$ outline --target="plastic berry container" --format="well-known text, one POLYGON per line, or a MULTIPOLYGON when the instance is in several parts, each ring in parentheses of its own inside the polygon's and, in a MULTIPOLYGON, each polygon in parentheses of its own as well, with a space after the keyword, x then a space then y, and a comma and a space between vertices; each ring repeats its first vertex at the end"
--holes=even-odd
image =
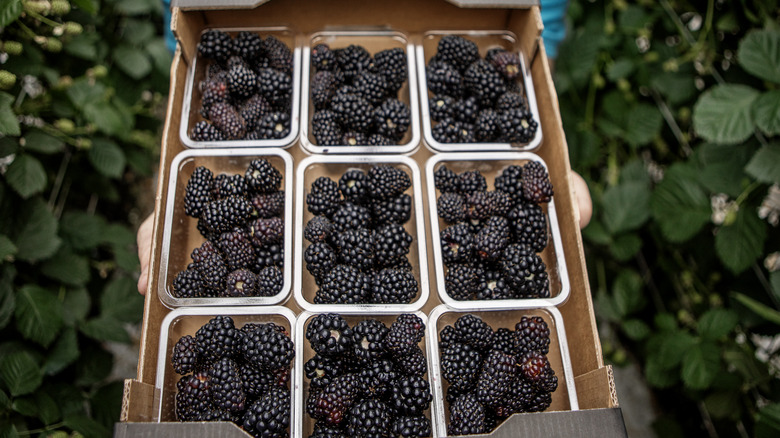
MULTIPOLYGON (((304 364, 316 354, 305 336, 306 330, 311 320, 322 312, 315 312, 305 311, 298 315, 296 323, 296 336, 294 341, 296 348, 295 367, 297 371, 295 375, 295 393, 294 404, 299 408, 295 410, 296 418, 294 424, 294 436, 309 436, 313 433, 315 421, 306 411, 305 406, 309 392, 310 382, 304 375, 304 364)), ((359 315, 338 312, 347 322, 351 328, 361 321, 368 319, 375 319, 381 321, 389 328, 401 313, 411 313, 419 317, 426 326, 425 335, 418 345, 421 349, 426 360, 428 372, 422 377, 429 382, 434 399, 425 413, 425 417, 431 420, 432 437, 441 436, 437 432, 437 418, 438 414, 434 411, 437 404, 433 378, 435 364, 432 360, 429 336, 430 331, 429 320, 423 311, 413 312, 383 313, 366 312, 359 315)))
POLYGON ((519 41, 514 33, 503 30, 433 30, 423 34, 421 42, 416 47, 417 74, 419 83, 421 112, 425 144, 436 152, 503 151, 531 151, 540 146, 542 139, 542 128, 539 117, 539 112, 531 72, 527 65, 528 60, 522 50, 518 50, 519 41), (521 88, 528 108, 537 124, 536 132, 528 142, 520 143, 492 142, 474 143, 445 143, 437 140, 433 137, 432 130, 435 123, 431 118, 431 112, 429 106, 429 98, 435 95, 430 91, 427 84, 426 70, 429 60, 437 53, 438 43, 445 35, 455 35, 463 37, 475 43, 479 49, 480 57, 484 59, 486 52, 490 49, 499 47, 517 53, 520 59, 521 72, 516 80, 521 88))
POLYGON ((295 262, 294 295, 297 303, 305 310, 316 312, 361 313, 399 313, 418 311, 427 302, 429 293, 425 232, 420 171, 415 161, 409 157, 394 155, 373 155, 355 156, 333 155, 314 155, 303 160, 298 164, 296 176, 295 262), (407 304, 316 304, 314 300, 318 288, 313 275, 305 268, 304 253, 310 242, 304 239, 304 228, 314 215, 307 209, 306 198, 314 181, 324 175, 337 183, 343 174, 349 169, 361 169, 367 173, 374 165, 387 164, 404 171, 410 178, 412 185, 404 193, 412 197, 411 219, 403 225, 406 232, 413 237, 407 257, 418 285, 418 294, 407 304))
POLYGON ((289 112, 290 120, 290 133, 283 138, 279 139, 199 141, 192 138, 191 131, 196 123, 205 119, 200 113, 202 94, 199 88, 200 82, 206 78, 206 69, 213 62, 198 55, 192 60, 187 72, 181 116, 180 131, 180 139, 187 148, 218 148, 251 147, 286 148, 295 143, 300 131, 300 88, 301 66, 301 50, 296 44, 296 33, 292 28, 283 26, 273 26, 271 27, 240 27, 204 29, 202 33, 211 30, 219 30, 225 32, 233 37, 242 31, 248 31, 259 35, 263 38, 273 36, 285 44, 292 53, 293 68, 291 76, 292 89, 289 112))
POLYGON ((307 151, 317 154, 410 154, 420 145, 420 124, 417 83, 414 73, 416 69, 415 65, 414 46, 407 35, 401 32, 390 30, 336 30, 313 33, 308 39, 308 45, 303 46, 302 64, 301 143, 307 151), (315 111, 310 94, 311 90, 311 81, 316 73, 311 64, 311 50, 319 44, 326 44, 332 49, 344 48, 354 44, 364 47, 372 56, 383 50, 400 48, 405 51, 407 62, 407 76, 397 98, 410 107, 410 126, 397 145, 379 146, 361 145, 325 146, 318 143, 312 132, 311 121, 315 111))
MULTIPOLYGON (((181 337, 188 335, 193 336, 198 330, 216 316, 228 316, 232 318, 236 327, 239 328, 248 323, 273 323, 285 328, 292 341, 296 342, 295 314, 289 309, 277 305, 259 308, 216 307, 206 308, 183 308, 174 310, 167 314, 161 323, 155 387, 159 397, 159 402, 156 413, 157 417, 152 421, 161 422, 168 422, 177 421, 175 413, 175 396, 177 391, 176 384, 181 376, 174 371, 171 361, 173 347, 181 337)), ((297 366, 298 361, 294 358, 291 363, 290 386, 291 405, 290 420, 290 437, 298 436, 293 433, 295 417, 299 409, 294 402, 296 389, 293 385, 298 371, 297 366)), ((295 345, 296 355, 300 353, 295 345)))
POLYGON ((443 437, 447 434, 449 419, 449 404, 446 399, 446 393, 449 383, 442 377, 441 360, 441 350, 439 346, 439 335, 445 326, 452 326, 458 318, 469 313, 479 317, 495 331, 500 328, 506 328, 513 330, 522 317, 539 316, 546 322, 550 332, 549 352, 546 356, 558 379, 558 387, 552 394, 552 403, 546 411, 572 411, 579 410, 579 406, 564 325, 562 316, 557 308, 549 307, 531 309, 499 310, 484 310, 478 307, 471 309, 455 309, 444 304, 438 306, 431 311, 427 327, 429 346, 429 356, 433 365, 431 383, 434 390, 434 412, 436 416, 436 429, 443 437))
POLYGON ((493 190, 494 179, 510 165, 523 165, 531 161, 538 162, 547 168, 546 163, 535 154, 526 152, 495 152, 491 153, 454 153, 433 155, 426 163, 427 194, 437 289, 442 302, 456 309, 520 309, 558 306, 566 302, 570 293, 570 286, 561 237, 555 207, 554 196, 548 203, 540 205, 547 218, 547 228, 548 242, 543 251, 538 253, 545 265, 548 276, 550 294, 549 298, 522 298, 487 300, 458 300, 448 294, 445 285, 445 277, 447 269, 442 256, 440 231, 449 226, 437 215, 437 201, 440 194, 434 183, 435 179, 434 174, 441 166, 446 166, 457 174, 468 171, 478 170, 485 178, 488 184, 488 190, 493 190))
POLYGON ((158 279, 158 294, 162 303, 169 308, 188 306, 218 306, 273 305, 282 304, 289 296, 291 288, 293 224, 292 202, 293 184, 293 159, 286 151, 279 149, 237 148, 235 149, 192 149, 181 152, 173 159, 168 183, 160 264, 158 279), (174 296, 172 284, 178 273, 186 269, 191 260, 191 252, 200 246, 206 239, 197 228, 198 220, 185 214, 184 207, 184 199, 186 186, 194 170, 200 166, 208 168, 215 176, 223 173, 229 175, 244 174, 252 160, 263 157, 282 174, 281 188, 285 195, 284 215, 282 219, 284 224, 284 240, 281 245, 284 252, 282 268, 283 282, 280 292, 273 296, 263 297, 229 297, 181 298, 174 296))

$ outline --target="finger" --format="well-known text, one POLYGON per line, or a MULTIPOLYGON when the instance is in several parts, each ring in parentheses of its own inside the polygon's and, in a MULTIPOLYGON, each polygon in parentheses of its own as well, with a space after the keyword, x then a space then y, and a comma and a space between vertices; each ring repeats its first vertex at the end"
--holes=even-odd
POLYGON ((579 215, 579 225, 581 229, 586 227, 589 223, 592 217, 592 201, 586 181, 576 172, 572 172, 572 188, 574 192, 579 215))
POLYGON ((152 237, 153 231, 153 215, 149 215, 142 223, 137 232, 137 240, 138 254, 141 272, 139 278, 137 286, 139 292, 144 296, 147 290, 149 264, 151 256, 152 237))

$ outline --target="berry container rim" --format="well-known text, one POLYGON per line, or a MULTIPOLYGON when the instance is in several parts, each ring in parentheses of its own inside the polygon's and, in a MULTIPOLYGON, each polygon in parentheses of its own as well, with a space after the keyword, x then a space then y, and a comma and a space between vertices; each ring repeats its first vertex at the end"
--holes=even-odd
POLYGON ((410 38, 407 34, 397 30, 373 30, 369 29, 357 30, 344 29, 338 30, 318 31, 307 36, 307 44, 302 47, 301 80, 301 97, 300 122, 301 128, 300 143, 307 152, 315 154, 412 154, 419 146, 421 137, 420 116, 418 103, 419 97, 417 81, 415 79, 415 47, 410 38), (389 146, 323 146, 313 143, 309 138, 310 74, 311 70, 310 61, 312 42, 316 39, 322 37, 384 37, 401 39, 406 47, 405 52, 407 60, 409 96, 411 138, 406 144, 389 146))
POLYGON ((292 242, 293 208, 292 204, 293 182, 293 157, 285 150, 274 148, 236 148, 234 149, 193 149, 185 150, 176 155, 171 163, 166 204, 158 281, 158 294, 161 301, 166 307, 173 308, 188 306, 262 306, 282 304, 288 299, 292 288, 292 242), (279 293, 270 297, 221 297, 199 298, 177 298, 170 293, 168 275, 171 252, 171 237, 176 204, 176 194, 177 184, 183 183, 179 180, 179 169, 187 160, 199 157, 265 157, 272 156, 282 159, 284 163, 283 176, 284 180, 283 188, 285 192, 284 221, 284 243, 283 286, 279 293))
POLYGON ((437 421, 438 417, 436 410, 437 406, 433 380, 434 370, 434 362, 430 354, 431 348, 431 341, 429 337, 430 318, 423 311, 417 310, 413 311, 379 312, 350 313, 338 312, 322 312, 305 310, 298 315, 295 323, 296 327, 295 341, 296 354, 295 359, 295 367, 298 372, 294 375, 295 383, 295 391, 294 404, 299 407, 295 412, 295 421, 294 436, 304 436, 304 421, 306 421, 304 385, 304 361, 303 349, 312 349, 304 337, 306 324, 311 318, 321 314, 336 313, 346 318, 362 318, 367 319, 374 316, 383 317, 408 313, 414 314, 422 320, 426 327, 423 339, 425 346, 422 350, 428 367, 427 378, 433 398, 430 407, 430 414, 432 433, 432 437, 438 437, 437 421))
POLYGON ((566 384, 567 396, 571 411, 580 410, 578 401, 566 334, 562 315, 556 307, 542 307, 522 309, 487 309, 479 307, 474 307, 470 309, 457 309, 442 303, 436 307, 430 312, 426 329, 426 337, 430 340, 427 344, 429 350, 428 355, 433 363, 432 373, 429 377, 434 394, 433 403, 436 407, 433 411, 436 415, 436 430, 440 431, 442 436, 446 436, 447 427, 446 410, 444 405, 445 397, 442 384, 442 376, 437 325, 440 318, 447 313, 459 313, 466 314, 470 312, 491 313, 506 312, 506 310, 520 313, 532 310, 540 312, 546 312, 554 323, 555 327, 551 327, 551 335, 555 331, 560 352, 563 375, 562 377, 566 384))
POLYGON ((408 156, 398 155, 312 155, 302 160, 297 166, 296 178, 295 237, 295 250, 294 297, 299 306, 304 310, 316 312, 328 312, 348 314, 363 313, 401 313, 418 311, 427 303, 429 296, 429 276, 427 262, 428 258, 427 254, 420 171, 417 162, 408 156), (408 167, 411 173, 413 196, 413 213, 416 236, 413 236, 417 245, 419 261, 418 296, 416 300, 408 304, 316 304, 309 301, 303 296, 302 278, 304 274, 303 246, 304 242, 303 233, 304 229, 305 189, 304 179, 307 168, 314 164, 327 164, 329 163, 349 165, 364 164, 400 164, 408 167))
MULTIPOLYGON (((419 99, 422 110, 423 136, 426 145, 436 152, 464 152, 487 151, 533 151, 540 146, 542 139, 542 129, 532 76, 525 56, 522 52, 518 51, 521 63, 521 75, 524 90, 532 116, 536 119, 538 126, 534 137, 527 143, 506 143, 502 142, 480 143, 442 143, 433 138, 428 98, 428 91, 426 73, 426 55, 423 44, 417 44, 416 49, 416 60, 418 67, 417 71, 419 84, 419 99)), ((516 43, 518 39, 514 33, 504 30, 434 30, 423 33, 422 41, 433 36, 455 35, 464 36, 490 36, 503 37, 516 43)))
MULTIPOLYGON (((291 341, 296 342, 296 315, 291 309, 281 306, 269 306, 260 308, 221 307, 199 308, 179 308, 168 313, 163 320, 160 327, 160 340, 158 350, 158 360, 155 387, 155 417, 152 422, 161 422, 163 416, 165 380, 167 374, 176 374, 170 367, 168 363, 170 351, 174 345, 168 345, 168 339, 171 327, 174 323, 182 318, 193 316, 207 317, 228 316, 232 318, 238 316, 261 321, 263 317, 274 316, 284 319, 287 323, 291 341)), ((290 425, 290 437, 295 437, 294 431, 294 421, 299 410, 295 403, 295 395, 296 389, 294 385, 297 371, 297 357, 291 362, 290 393, 291 400, 290 425)), ((297 356, 297 347, 294 343, 294 350, 297 356)))
POLYGON ((521 309, 557 306, 561 305, 567 301, 571 290, 560 231, 555 208, 554 195, 547 205, 547 212, 550 235, 555 256, 557 274, 561 283, 561 290, 557 295, 549 298, 532 298, 497 300, 473 300, 467 301, 454 299, 447 294, 445 284, 444 265, 441 252, 440 231, 437 209, 437 200, 435 184, 434 169, 436 165, 442 162, 517 161, 537 161, 549 171, 547 164, 538 155, 528 152, 495 152, 491 153, 449 153, 433 155, 426 163, 426 172, 427 192, 432 244, 437 290, 442 302, 456 309, 469 309, 477 307, 484 309, 521 309))
POLYGON ((293 54, 292 90, 290 117, 291 122, 289 135, 281 139, 249 140, 197 141, 189 137, 191 114, 197 107, 192 103, 195 86, 195 77, 200 56, 195 56, 187 71, 179 132, 181 141, 185 147, 194 149, 248 147, 286 148, 294 145, 300 133, 301 57, 301 50, 297 43, 297 32, 293 28, 286 26, 271 26, 267 27, 208 27, 203 29, 201 34, 208 30, 217 30, 228 32, 250 31, 260 33, 290 33, 294 44, 289 48, 293 54))

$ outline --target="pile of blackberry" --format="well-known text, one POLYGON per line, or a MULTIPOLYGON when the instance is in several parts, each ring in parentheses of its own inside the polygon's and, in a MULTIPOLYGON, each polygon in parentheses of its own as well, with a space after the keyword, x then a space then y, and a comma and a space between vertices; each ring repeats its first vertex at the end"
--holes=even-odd
POLYGON ((256 437, 283 437, 289 435, 291 400, 289 385, 291 363, 294 356, 293 342, 284 327, 271 323, 248 323, 239 328, 235 327, 233 319, 228 316, 217 316, 201 327, 193 336, 187 335, 179 339, 173 348, 171 361, 174 371, 182 376, 176 384, 175 407, 176 418, 180 421, 232 421, 256 437))
POLYGON ((508 166, 495 179, 493 191, 489 190, 485 177, 477 170, 465 171, 459 174, 442 165, 435 171, 435 186, 440 192, 437 202, 437 214, 448 225, 440 231, 440 239, 442 259, 446 267, 445 286, 448 295, 457 300, 490 300, 528 298, 548 298, 550 294, 549 280, 545 264, 539 254, 544 250, 548 242, 547 216, 541 205, 550 201, 553 191, 547 171, 540 162, 530 161, 523 166, 515 165, 508 166))
POLYGON ((311 122, 313 136, 319 146, 385 146, 398 145, 411 125, 410 106, 398 99, 398 93, 409 76, 406 55, 402 48, 382 50, 372 56, 364 47, 357 45, 334 49, 325 44, 318 44, 311 51, 311 67, 313 74, 310 84, 310 97, 314 111, 311 122))
POLYGON ((315 422, 312 438, 338 437, 431 437, 431 423, 427 414, 432 399, 430 385, 424 376, 427 372, 426 358, 418 345, 424 336, 425 324, 414 314, 400 314, 390 327, 375 319, 364 319, 352 327, 339 314, 319 314, 309 322, 305 334, 315 355, 305 363, 303 372, 310 381, 305 410, 315 422))
POLYGON ((517 54, 499 47, 488 49, 484 58, 480 57, 478 46, 473 42, 458 35, 446 35, 439 41, 436 54, 430 59, 426 69, 427 87, 430 92, 429 103, 430 118, 435 122, 432 128, 433 138, 442 143, 487 143, 491 142, 526 143, 533 138, 538 127, 524 97, 524 91, 520 82, 521 68, 520 59, 517 54))
POLYGON ((187 215, 198 219, 197 228, 206 239, 200 247, 194 249, 191 254, 192 261, 185 270, 177 274, 171 286, 172 296, 179 298, 275 296, 280 292, 283 284, 284 213, 285 193, 281 190, 282 174, 265 158, 257 158, 250 163, 244 175, 238 174, 233 175, 221 174, 216 176, 206 167, 200 166, 196 168, 188 181, 184 196, 184 210, 187 215))
POLYGON ((439 334, 439 338, 442 377, 449 383, 445 396, 449 406, 448 435, 465 435, 489 433, 512 414, 523 412, 542 412, 551 405, 551 393, 557 389, 558 381, 546 355, 549 351, 550 331, 544 320, 536 316, 529 317, 523 316, 514 329, 500 328, 495 331, 479 317, 471 314, 460 316, 453 326, 446 326, 439 334))
POLYGON ((281 139, 290 134, 291 123, 293 54, 287 45, 272 35, 264 38, 254 32, 242 31, 233 36, 220 30, 211 29, 203 33, 197 46, 199 57, 209 61, 204 79, 198 85, 202 95, 200 113, 205 120, 198 121, 190 132, 190 137, 197 141, 254 140, 281 139))
POLYGON ((413 238, 404 228, 404 224, 410 220, 412 212, 412 197, 404 192, 411 187, 411 180, 403 170, 387 164, 373 165, 367 172, 357 168, 346 171, 337 182, 325 176, 316 178, 306 196, 307 209, 315 216, 305 225, 304 236, 310 243, 305 249, 304 256, 305 266, 319 287, 313 301, 318 304, 359 304, 364 303, 409 304, 418 293, 418 283, 407 257, 413 238))

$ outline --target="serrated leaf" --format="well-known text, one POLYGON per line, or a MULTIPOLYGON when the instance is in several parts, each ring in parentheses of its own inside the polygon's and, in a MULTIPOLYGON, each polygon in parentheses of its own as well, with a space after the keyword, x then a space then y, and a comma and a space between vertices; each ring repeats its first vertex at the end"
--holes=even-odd
POLYGON ((732 295, 736 300, 753 312, 764 319, 775 324, 780 325, 780 312, 772 308, 741 293, 734 292, 732 295))
POLYGON ((93 339, 100 341, 111 341, 123 343, 129 343, 131 340, 125 328, 121 322, 111 317, 100 316, 100 317, 89 320, 80 326, 81 332, 93 339))
POLYGON ((597 314, 600 318, 605 318, 610 321, 616 322, 620 322, 620 314, 616 311, 613 298, 609 294, 602 290, 597 293, 595 300, 595 307, 597 314))
POLYGON ((664 179, 653 191, 650 204, 652 209, 653 215, 665 237, 672 242, 683 242, 694 236, 710 219, 711 211, 710 200, 696 181, 693 170, 682 164, 676 164, 666 171, 664 179))
POLYGON ((107 224, 103 231, 101 238, 101 242, 107 243, 116 246, 131 246, 136 244, 136 234, 126 226, 118 223, 107 224))
POLYGON ((631 269, 622 269, 618 275, 613 285, 612 291, 616 305, 616 309, 621 316, 625 316, 633 313, 641 309, 644 305, 644 299, 642 291, 643 282, 641 276, 631 269))
POLYGON ((715 193, 724 193, 735 199, 742 193, 744 180, 747 176, 744 169, 746 165, 755 152, 756 148, 746 145, 735 147, 728 145, 719 145, 706 143, 698 146, 695 151, 696 173, 701 184, 709 191, 715 193))
POLYGON ((771 403, 761 408, 757 415, 755 429, 755 438, 770 438, 777 437, 780 432, 780 403, 771 403))
POLYGON ((759 94, 756 90, 746 85, 734 84, 716 85, 702 94, 694 106, 693 111, 693 123, 697 134, 708 141, 721 144, 738 144, 748 139, 753 133, 755 126, 752 109, 753 103, 759 94))
POLYGON ((86 78, 81 78, 74 81, 72 85, 67 89, 66 94, 77 108, 84 109, 88 104, 101 101, 105 98, 106 90, 104 85, 99 82, 91 82, 86 78))
POLYGON ((41 192, 45 187, 47 180, 47 176, 42 164, 34 156, 23 154, 17 156, 7 169, 6 176, 6 181, 22 198, 26 199, 33 195, 41 192))
POLYGON ((26 133, 24 137, 24 149, 44 154, 52 154, 60 152, 63 150, 65 145, 63 141, 38 129, 34 129, 26 133))
POLYGON ((628 5, 625 9, 619 12, 618 17, 618 26, 622 29, 636 30, 645 28, 651 24, 651 17, 645 11, 643 7, 636 5, 628 5))
POLYGON ((24 416, 31 417, 37 417, 39 413, 37 404, 33 397, 23 397, 17 398, 13 401, 12 405, 12 409, 18 413, 24 416))
POLYGON ((610 252, 615 258, 617 260, 622 261, 626 261, 632 258, 641 248, 643 243, 641 238, 637 234, 631 233, 626 233, 618 236, 613 239, 609 246, 610 252))
POLYGON ((656 107, 646 104, 639 104, 629 111, 626 130, 628 143, 635 148, 650 143, 660 132, 663 122, 663 118, 661 113, 656 107))
POLYGON ((687 101, 697 94, 696 84, 694 80, 695 76, 694 72, 681 70, 677 72, 662 72, 652 77, 650 81, 651 86, 662 94, 671 105, 676 105, 687 101))
POLYGON ((668 334, 662 339, 658 350, 655 354, 661 362, 661 365, 669 369, 674 367, 681 363, 686 353, 696 342, 695 338, 686 332, 677 331, 668 334))
POLYGON ((5 383, 12 397, 28 394, 36 390, 42 382, 43 375, 38 365, 29 353, 22 351, 16 351, 0 357, 0 377, 5 383))
POLYGON ((66 326, 71 327, 75 326, 78 323, 83 321, 89 312, 91 304, 91 300, 88 292, 82 288, 72 290, 67 290, 63 303, 63 322, 66 326))
POLYGON ((5 260, 7 260, 16 253, 18 249, 8 237, 4 235, 0 234, 0 264, 5 260))
POLYGON ((105 224, 105 219, 101 216, 90 214, 80 211, 72 211, 64 214, 60 222, 60 226, 61 234, 66 242, 75 249, 80 250, 91 249, 96 247, 100 244, 105 224))
POLYGON ((676 373, 670 372, 668 368, 665 367, 661 360, 654 356, 651 356, 647 362, 644 371, 647 382, 652 386, 659 388, 667 388, 677 383, 678 377, 676 373))
POLYGON ((639 228, 648 218, 650 214, 649 202, 650 200, 650 190, 646 185, 639 183, 627 183, 608 188, 604 193, 602 201, 603 205, 602 217, 607 230, 613 235, 639 228))
POLYGON ((644 321, 637 319, 631 319, 625 321, 620 325, 625 334, 631 339, 635 341, 640 341, 646 339, 650 333, 650 329, 644 321))
POLYGON ((5 27, 12 23, 20 16, 23 9, 21 0, 9 0, 0 5, 0 28, 5 27))
POLYGON ((97 390, 91 398, 90 402, 92 417, 99 422, 105 425, 113 425, 119 417, 122 409, 122 401, 124 389, 123 381, 116 381, 103 386, 97 390))
POLYGON ((20 126, 15 113, 12 108, 12 105, 15 99, 9 94, 4 92, 0 92, 0 134, 7 136, 17 136, 21 134, 20 126))
POLYGON ((672 314, 666 313, 657 313, 654 318, 654 324, 660 331, 665 332, 672 332, 677 330, 677 322, 675 318, 672 314))
POLYGON ((126 163, 124 154, 119 146, 111 140, 103 139, 94 139, 88 155, 90 161, 95 168, 99 172, 104 175, 111 178, 119 178, 122 174, 126 163))
MULTIPOLYGON (((103 101, 86 104, 84 108, 84 114, 87 119, 96 125, 99 130, 109 135, 118 135, 123 134, 122 130, 127 128, 123 122, 122 115, 108 102, 103 101)), ((94 141, 90 151, 90 156, 95 147, 94 141)))
POLYGON ((780 144, 776 143, 771 144, 763 147, 756 152, 745 168, 746 172, 760 181, 768 183, 780 183, 780 144))
POLYGON ((629 58, 620 58, 613 63, 608 67, 606 71, 606 75, 609 80, 614 82, 622 78, 628 77, 634 70, 634 66, 633 61, 629 58))
POLYGON ((592 242, 598 244, 603 245, 607 245, 612 242, 612 238, 603 225, 600 221, 596 220, 592 220, 589 224, 583 231, 583 237, 592 242))
POLYGON ((599 46, 601 42, 599 37, 585 32, 585 30, 579 29, 573 33, 572 38, 570 38, 560 45, 559 51, 558 62, 556 65, 556 75, 568 77, 570 82, 579 87, 585 84, 590 77, 592 69, 598 55, 599 50, 599 46))
POLYGON ((155 68, 159 72, 167 77, 170 73, 170 69, 172 60, 172 54, 163 38, 155 38, 147 43, 145 48, 146 52, 151 58, 155 68))
POLYGON ((61 303, 53 292, 35 285, 25 285, 17 291, 15 315, 17 328, 24 338, 35 342, 47 348, 58 334, 62 326, 62 310, 61 303))
POLYGON ((704 403, 709 413, 716 418, 724 418, 728 417, 733 418, 737 418, 740 413, 739 405, 734 403, 734 400, 738 399, 740 395, 738 392, 730 391, 721 391, 709 395, 705 398, 704 403))
POLYGON ((64 50, 69 54, 82 59, 90 61, 95 61, 98 56, 98 42, 101 36, 97 33, 83 33, 73 37, 64 47, 64 50))
POLYGON ((754 116, 756 124, 761 131, 770 136, 780 134, 780 90, 773 90, 764 93, 759 96, 753 104, 754 116))
POLYGON ((738 317, 736 313, 728 309, 717 309, 710 309, 701 316, 697 324, 697 330, 700 335, 705 338, 715 340, 725 336, 733 330, 738 321, 738 317))
POLYGON ((58 373, 79 358, 79 350, 76 330, 72 328, 66 328, 47 356, 43 366, 44 373, 48 375, 53 375, 58 373))
POLYGON ((704 389, 710 386, 721 367, 720 360, 720 351, 716 345, 708 342, 702 342, 694 345, 687 351, 683 360, 681 373, 682 379, 686 386, 695 389, 704 389))
POLYGON ((114 358, 111 353, 94 343, 86 344, 76 364, 76 377, 73 382, 78 386, 90 386, 104 381, 111 374, 114 358))
POLYGON ((77 255, 65 247, 62 247, 53 257, 45 261, 41 266, 41 273, 53 279, 61 282, 67 285, 77 286, 81 286, 87 283, 90 278, 90 272, 89 261, 86 257, 77 255))
POLYGON ((721 227, 715 237, 715 247, 718 257, 729 270, 736 274, 740 273, 751 266, 756 259, 762 255, 767 232, 765 224, 752 209, 743 208, 738 211, 734 223, 730 225, 721 227))
POLYGON ((112 248, 115 262, 119 268, 129 273, 139 271, 140 267, 140 262, 138 256, 137 249, 124 247, 115 247, 112 248))
POLYGON ((55 253, 61 243, 61 239, 57 235, 57 228, 58 224, 42 199, 34 198, 22 206, 21 219, 22 228, 13 239, 18 249, 16 259, 32 262, 49 257, 55 253))
POLYGON ((1 389, 0 390, 0 411, 6 409, 10 406, 11 402, 11 401, 7 394, 1 389))
POLYGON ((45 425, 50 425, 60 420, 61 416, 61 411, 56 401, 47 393, 39 391, 35 393, 34 398, 38 406, 39 417, 45 425))
POLYGON ((94 0, 71 0, 73 4, 77 5, 81 9, 90 14, 96 14, 98 10, 98 7, 94 0))
POLYGON ((15 275, 15 269, 9 265, 0 268, 0 329, 5 328, 10 321, 16 305, 13 283, 15 275))
POLYGON ((101 298, 101 317, 111 318, 125 322, 138 322, 142 315, 143 311, 144 299, 137 291, 137 282, 128 276, 116 278, 107 284, 103 291, 101 298))
POLYGON ((620 168, 619 181, 623 183, 633 182, 645 184, 650 184, 651 182, 645 163, 641 159, 635 158, 637 159, 632 159, 627 162, 620 168))
POLYGON ((113 55, 114 60, 119 68, 129 76, 137 80, 142 78, 150 73, 152 69, 152 65, 147 54, 141 50, 127 45, 121 45, 114 50, 113 55))
POLYGON ((159 10, 159 3, 147 0, 119 0, 116 5, 117 9, 124 14, 129 15, 148 14, 159 10))
POLYGON ((110 436, 110 431, 102 425, 91 419, 83 415, 72 415, 64 418, 63 422, 65 426, 78 432, 88 438, 93 437, 103 437, 110 436))
POLYGON ((737 54, 737 60, 740 66, 748 72, 764 80, 777 83, 780 83, 780 32, 767 29, 749 31, 739 43, 737 54))

